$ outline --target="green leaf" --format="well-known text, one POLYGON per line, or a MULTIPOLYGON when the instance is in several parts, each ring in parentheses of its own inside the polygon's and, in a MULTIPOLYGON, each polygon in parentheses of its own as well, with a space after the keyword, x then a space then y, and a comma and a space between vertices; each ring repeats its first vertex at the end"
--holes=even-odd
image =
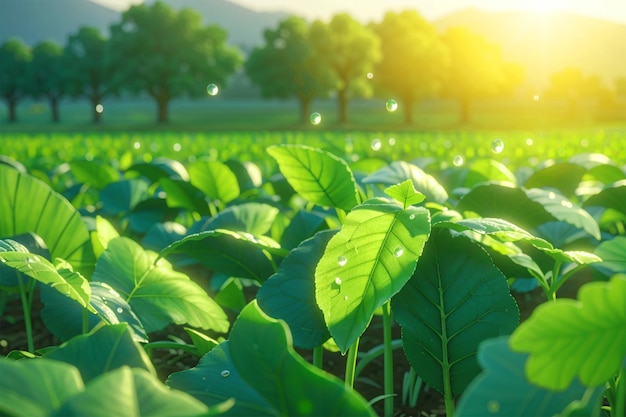
POLYGON ((211 270, 221 272, 229 276, 253 279, 262 282, 275 272, 274 265, 270 253, 280 256, 286 255, 285 251, 280 248, 278 244, 268 237, 262 236, 256 237, 246 232, 238 232, 219 229, 202 232, 190 235, 168 246, 160 253, 160 257, 166 257, 172 254, 184 253, 193 258, 211 270))
POLYGON ((572 203, 563 196, 552 191, 548 191, 534 188, 526 191, 526 193, 530 199, 541 204, 547 211, 557 219, 574 225, 586 231, 590 235, 599 240, 601 238, 598 224, 588 212, 572 203))
POLYGON ((217 341, 202 333, 194 329, 190 328, 184 328, 184 329, 190 337, 194 346, 196 347, 200 356, 204 356, 205 354, 209 352, 218 345, 217 341))
POLYGON ((95 259, 91 245, 90 236, 86 226, 81 219, 78 211, 66 200, 60 195, 51 190, 49 186, 41 181, 0 163, 0 188, 3 194, 0 204, 0 237, 16 236, 20 234, 32 232, 40 236, 45 242, 53 259, 60 258, 67 260, 76 271, 87 276, 91 276, 95 259))
POLYGON ((537 188, 547 188, 559 190, 563 195, 570 196, 574 195, 578 187, 580 182, 587 170, 583 167, 579 165, 571 163, 559 163, 544 168, 537 171, 529 177, 524 185, 526 189, 537 188))
POLYGON ((611 276, 618 273, 626 274, 626 236, 617 236, 612 239, 603 242, 595 248, 594 253, 602 259, 602 262, 594 265, 594 267, 600 270, 606 275, 611 276))
POLYGON ((468 166, 469 170, 464 182, 464 186, 470 188, 485 182, 494 182, 507 183, 513 185, 517 185, 517 180, 515 176, 504 164, 492 159, 481 159, 473 162, 468 166))
POLYGON ((99 259, 92 280, 107 283, 125 298, 141 321, 148 333, 159 330, 172 323, 181 324, 223 332, 228 331, 229 323, 225 313, 207 294, 199 285, 189 279, 187 275, 172 270, 171 264, 162 258, 157 261, 157 254, 143 249, 131 239, 120 237, 110 241, 108 247, 99 259))
POLYGON ((279 211, 276 207, 260 203, 250 202, 234 206, 228 207, 207 221, 202 227, 200 231, 222 229, 226 229, 234 231, 246 232, 256 236, 261 236, 265 234, 270 230, 271 226, 279 211))
POLYGON ((148 179, 152 183, 156 182, 163 178, 168 178, 176 180, 189 181, 189 174, 183 164, 178 161, 163 157, 158 157, 148 163, 139 163, 128 168, 128 171, 133 171, 138 173, 148 179))
POLYGON ((349 211, 359 203, 358 190, 352 172, 345 161, 328 152, 303 145, 281 145, 268 147, 267 151, 277 162, 280 170, 294 190, 308 201, 321 206, 327 206, 349 211))
POLYGON ((87 184, 97 189, 102 189, 108 184, 119 180, 120 176, 119 172, 112 166, 100 160, 82 160, 70 162, 71 173, 75 176, 78 181, 82 183, 87 184))
POLYGON ((208 160, 198 160, 192 164, 189 168, 190 181, 192 185, 204 192, 206 196, 213 200, 218 200, 223 205, 233 200, 239 196, 240 192, 238 181, 234 173, 223 162, 208 160))
POLYGON ((367 327, 375 311, 401 289, 411 276, 430 232, 430 223, 429 212, 423 208, 410 207, 404 210, 395 203, 377 200, 368 200, 348 214, 341 229, 329 242, 322 258, 319 262, 315 274, 316 299, 324 315, 325 321, 332 336, 341 350, 345 352, 367 327))
POLYGON ((584 207, 590 207, 597 206, 614 209, 626 215, 626 180, 623 180, 616 183, 612 186, 606 188, 599 193, 591 196, 583 204, 584 207))
POLYGON ((15 417, 47 417, 70 397, 82 391, 84 386, 79 371, 74 367, 64 363, 44 359, 15 361, 0 357, 0 393, 0 414, 15 417))
POLYGON ((431 386, 442 393, 447 385, 454 395, 462 393, 470 382, 480 371, 476 358, 478 347, 483 340, 512 332, 519 320, 519 310, 509 291, 509 287, 505 277, 493 264, 489 256, 478 246, 463 236, 451 237, 448 231, 439 231, 429 239, 411 280, 392 301, 392 311, 402 328, 403 346, 409 361, 420 377, 431 386))
POLYGON ((412 164, 402 161, 396 161, 370 175, 363 179, 363 183, 368 184, 380 184, 390 186, 403 182, 408 179, 412 181, 416 190, 422 193, 427 201, 432 201, 442 204, 448 199, 448 195, 444 188, 437 182, 435 178, 427 174, 420 168, 412 164))
MULTIPOLYGON (((472 381, 458 403, 455 416, 460 417, 483 416, 519 417, 536 416, 557 416, 573 402, 580 400, 585 394, 587 388, 576 380, 562 392, 557 392, 539 387, 528 382, 524 374, 524 364, 528 355, 515 352, 510 349, 508 343, 508 336, 485 340, 478 348, 478 361, 484 371, 472 381)), ((593 415, 595 409, 604 392, 604 387, 594 390, 592 397, 582 415, 593 415)))
POLYGON ((586 386, 598 386, 603 384, 621 369, 626 351, 626 276, 617 275, 608 282, 593 282, 585 284, 579 291, 578 300, 558 299, 552 302, 541 304, 532 314, 511 336, 510 343, 512 350, 531 353, 526 365, 526 375, 532 383, 554 390, 564 390, 576 376, 586 386))
POLYGON ((162 177, 159 182, 163 190, 166 194, 166 200, 168 207, 175 208, 182 208, 200 213, 201 215, 205 215, 209 214, 208 206, 203 192, 189 182, 177 179, 173 179, 166 177, 162 177))
POLYGON ((336 231, 327 230, 318 233, 313 237, 304 241, 283 260, 276 274, 272 275, 262 286, 257 293, 256 298, 259 305, 265 313, 274 318, 284 320, 289 327, 296 346, 311 349, 320 345, 330 337, 322 313, 315 300, 315 269, 329 241, 336 231))
POLYGON ((107 246, 109 241, 117 237, 119 237, 119 233, 117 231, 109 221, 103 217, 98 215, 96 218, 96 229, 91 235, 91 239, 96 257, 97 258, 103 253, 107 246))
POLYGON ((303 241, 311 237, 316 233, 323 229, 327 229, 328 225, 325 218, 322 214, 301 209, 295 215, 284 230, 280 240, 282 248, 292 249, 298 246, 303 241))
POLYGON ((71 266, 67 263, 63 264, 57 269, 54 265, 44 258, 35 254, 20 252, 3 252, 4 247, 0 247, 0 262, 4 265, 14 269, 42 283, 50 286, 55 289, 60 293, 70 298, 80 304, 83 308, 88 308, 91 291, 87 280, 80 274, 71 270, 71 266))
POLYGON ((149 197, 148 191, 149 185, 144 179, 131 179, 129 180, 124 180, 108 184, 99 194, 102 205, 102 210, 107 213, 114 215, 125 214, 129 212, 142 201, 149 197))
POLYGON ((92 333, 74 337, 56 349, 44 355, 45 358, 65 362, 75 366, 80 371, 83 381, 87 382, 106 372, 125 366, 142 368, 156 375, 156 371, 144 350, 139 344, 135 342, 127 324, 105 325, 92 333))
POLYGON ((124 417, 194 417, 205 415, 209 411, 206 406, 186 393, 169 389, 165 386, 154 376, 142 369, 125 367, 120 368, 101 376, 88 383, 84 391, 69 398, 53 416, 60 417, 107 417, 111 416, 124 417))
POLYGON ((385 193, 396 200, 400 202, 405 209, 412 205, 418 204, 424 201, 425 197, 421 192, 416 191, 411 180, 407 180, 399 184, 393 185, 385 189, 385 193))

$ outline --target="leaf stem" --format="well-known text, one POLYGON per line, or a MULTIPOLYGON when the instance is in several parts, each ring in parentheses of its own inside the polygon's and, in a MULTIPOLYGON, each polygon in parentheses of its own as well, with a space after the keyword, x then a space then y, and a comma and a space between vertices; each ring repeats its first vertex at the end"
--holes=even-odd
POLYGON ((320 369, 323 369, 323 357, 324 349, 322 345, 318 346, 313 349, 313 365, 320 369))
POLYGON ((390 299, 382 305, 383 332, 384 354, 384 415, 389 417, 393 416, 394 410, 394 402, 393 357, 393 353, 391 327, 392 325, 390 307, 390 299))
POLYGON ((615 382, 615 402, 614 407, 611 411, 611 417, 624 417, 626 414, 626 381, 624 380, 626 377, 626 363, 618 373, 615 382))
POLYGON ((28 290, 25 285, 23 281, 23 276, 20 272, 16 272, 19 287, 20 295, 23 311, 24 316, 25 328, 27 339, 28 352, 33 353, 35 352, 34 345, 31 317, 30 310, 30 306, 29 299, 31 300, 33 299, 26 294, 28 290))
POLYGON ((354 384, 356 363, 360 338, 357 338, 353 344, 349 347, 346 363, 345 379, 345 383, 349 388, 353 388, 354 384))
POLYGON ((89 312, 86 306, 82 311, 82 334, 87 334, 89 331, 89 312))

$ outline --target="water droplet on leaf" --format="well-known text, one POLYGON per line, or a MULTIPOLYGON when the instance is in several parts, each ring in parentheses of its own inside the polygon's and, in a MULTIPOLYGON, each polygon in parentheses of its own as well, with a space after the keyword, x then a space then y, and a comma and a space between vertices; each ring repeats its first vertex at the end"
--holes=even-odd
POLYGON ((347 258, 343 256, 339 256, 337 260, 340 267, 341 266, 345 266, 347 262, 347 258))
POLYGON ((411 214, 409 217, 410 220, 414 220, 415 218, 415 214, 411 214))
POLYGON ((561 201, 561 205, 567 208, 572 208, 573 206, 571 202, 566 200, 562 200, 564 201, 561 201))
POLYGON ((230 376, 230 371, 228 370, 222 370, 220 374, 223 378, 227 378, 226 377, 230 376))
POLYGON ((118 314, 119 314, 123 313, 123 309, 119 307, 116 309, 116 310, 118 314))
POLYGON ((344 301, 347 301, 348 300, 348 296, 346 296, 348 295, 344 296, 344 301))
POLYGON ((336 277, 334 281, 337 285, 341 285, 342 283, 342 281, 340 277, 336 277))
POLYGON ((397 247, 394 251, 393 253, 395 257, 399 257, 403 255, 403 248, 401 247, 397 247))

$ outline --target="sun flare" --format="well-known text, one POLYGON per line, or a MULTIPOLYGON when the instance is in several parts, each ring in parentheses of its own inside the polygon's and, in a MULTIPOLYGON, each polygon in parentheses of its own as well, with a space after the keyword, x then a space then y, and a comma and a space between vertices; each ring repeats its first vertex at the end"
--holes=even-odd
POLYGON ((529 0, 524 3, 524 7, 528 10, 544 14, 555 12, 565 7, 567 2, 564 0, 529 0))

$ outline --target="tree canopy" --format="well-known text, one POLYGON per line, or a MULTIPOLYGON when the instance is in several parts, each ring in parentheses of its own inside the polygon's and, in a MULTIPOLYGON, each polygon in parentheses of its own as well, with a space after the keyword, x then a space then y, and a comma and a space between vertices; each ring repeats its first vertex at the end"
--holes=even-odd
POLYGON ((29 67, 29 82, 28 86, 33 97, 47 99, 51 109, 53 123, 60 121, 59 110, 59 102, 67 93, 67 87, 69 78, 68 67, 66 64, 64 52, 62 46, 52 41, 45 41, 35 45, 32 51, 32 60, 29 67))
POLYGON ((234 72, 242 60, 239 50, 227 45, 227 33, 218 26, 203 26, 200 15, 191 9, 183 9, 177 12, 159 0, 155 4, 133 6, 123 13, 121 23, 111 26, 111 57, 117 79, 131 93, 145 92, 156 101, 158 110, 157 121, 166 122, 168 118, 168 104, 171 99, 185 95, 196 97, 205 94, 208 83, 225 84, 229 75, 234 72))
POLYGON ((0 47, 0 97, 7 103, 8 109, 8 122, 15 122, 17 119, 16 109, 18 102, 29 94, 28 65, 32 58, 31 49, 19 39, 13 38, 5 42, 0 47))
POLYGON ((400 13, 388 12, 381 23, 372 25, 381 42, 382 58, 376 66, 375 75, 375 80, 385 91, 390 93, 402 102, 405 120, 409 124, 412 120, 412 105, 416 100, 426 97, 433 96, 441 89, 444 72, 448 69, 449 60, 448 51, 431 24, 424 19, 416 11, 408 10, 400 13))
POLYGON ((264 46, 255 48, 251 53, 246 62, 246 73, 251 80, 259 86, 263 97, 274 97, 281 98, 296 97, 300 104, 300 115, 301 123, 305 123, 309 118, 311 102, 315 97, 326 94, 330 84, 330 74, 317 55, 311 43, 308 23, 302 18, 292 16, 279 23, 277 29, 269 29, 264 32, 264 46))
POLYGON ((334 16, 328 24, 318 20, 313 22, 311 26, 311 41, 321 62, 331 73, 333 77, 333 86, 337 93, 339 122, 343 123, 347 121, 348 100, 353 95, 368 95, 372 93, 372 87, 367 77, 367 73, 372 72, 375 64, 381 59, 380 41, 373 31, 352 18, 349 14, 343 13, 334 16))

